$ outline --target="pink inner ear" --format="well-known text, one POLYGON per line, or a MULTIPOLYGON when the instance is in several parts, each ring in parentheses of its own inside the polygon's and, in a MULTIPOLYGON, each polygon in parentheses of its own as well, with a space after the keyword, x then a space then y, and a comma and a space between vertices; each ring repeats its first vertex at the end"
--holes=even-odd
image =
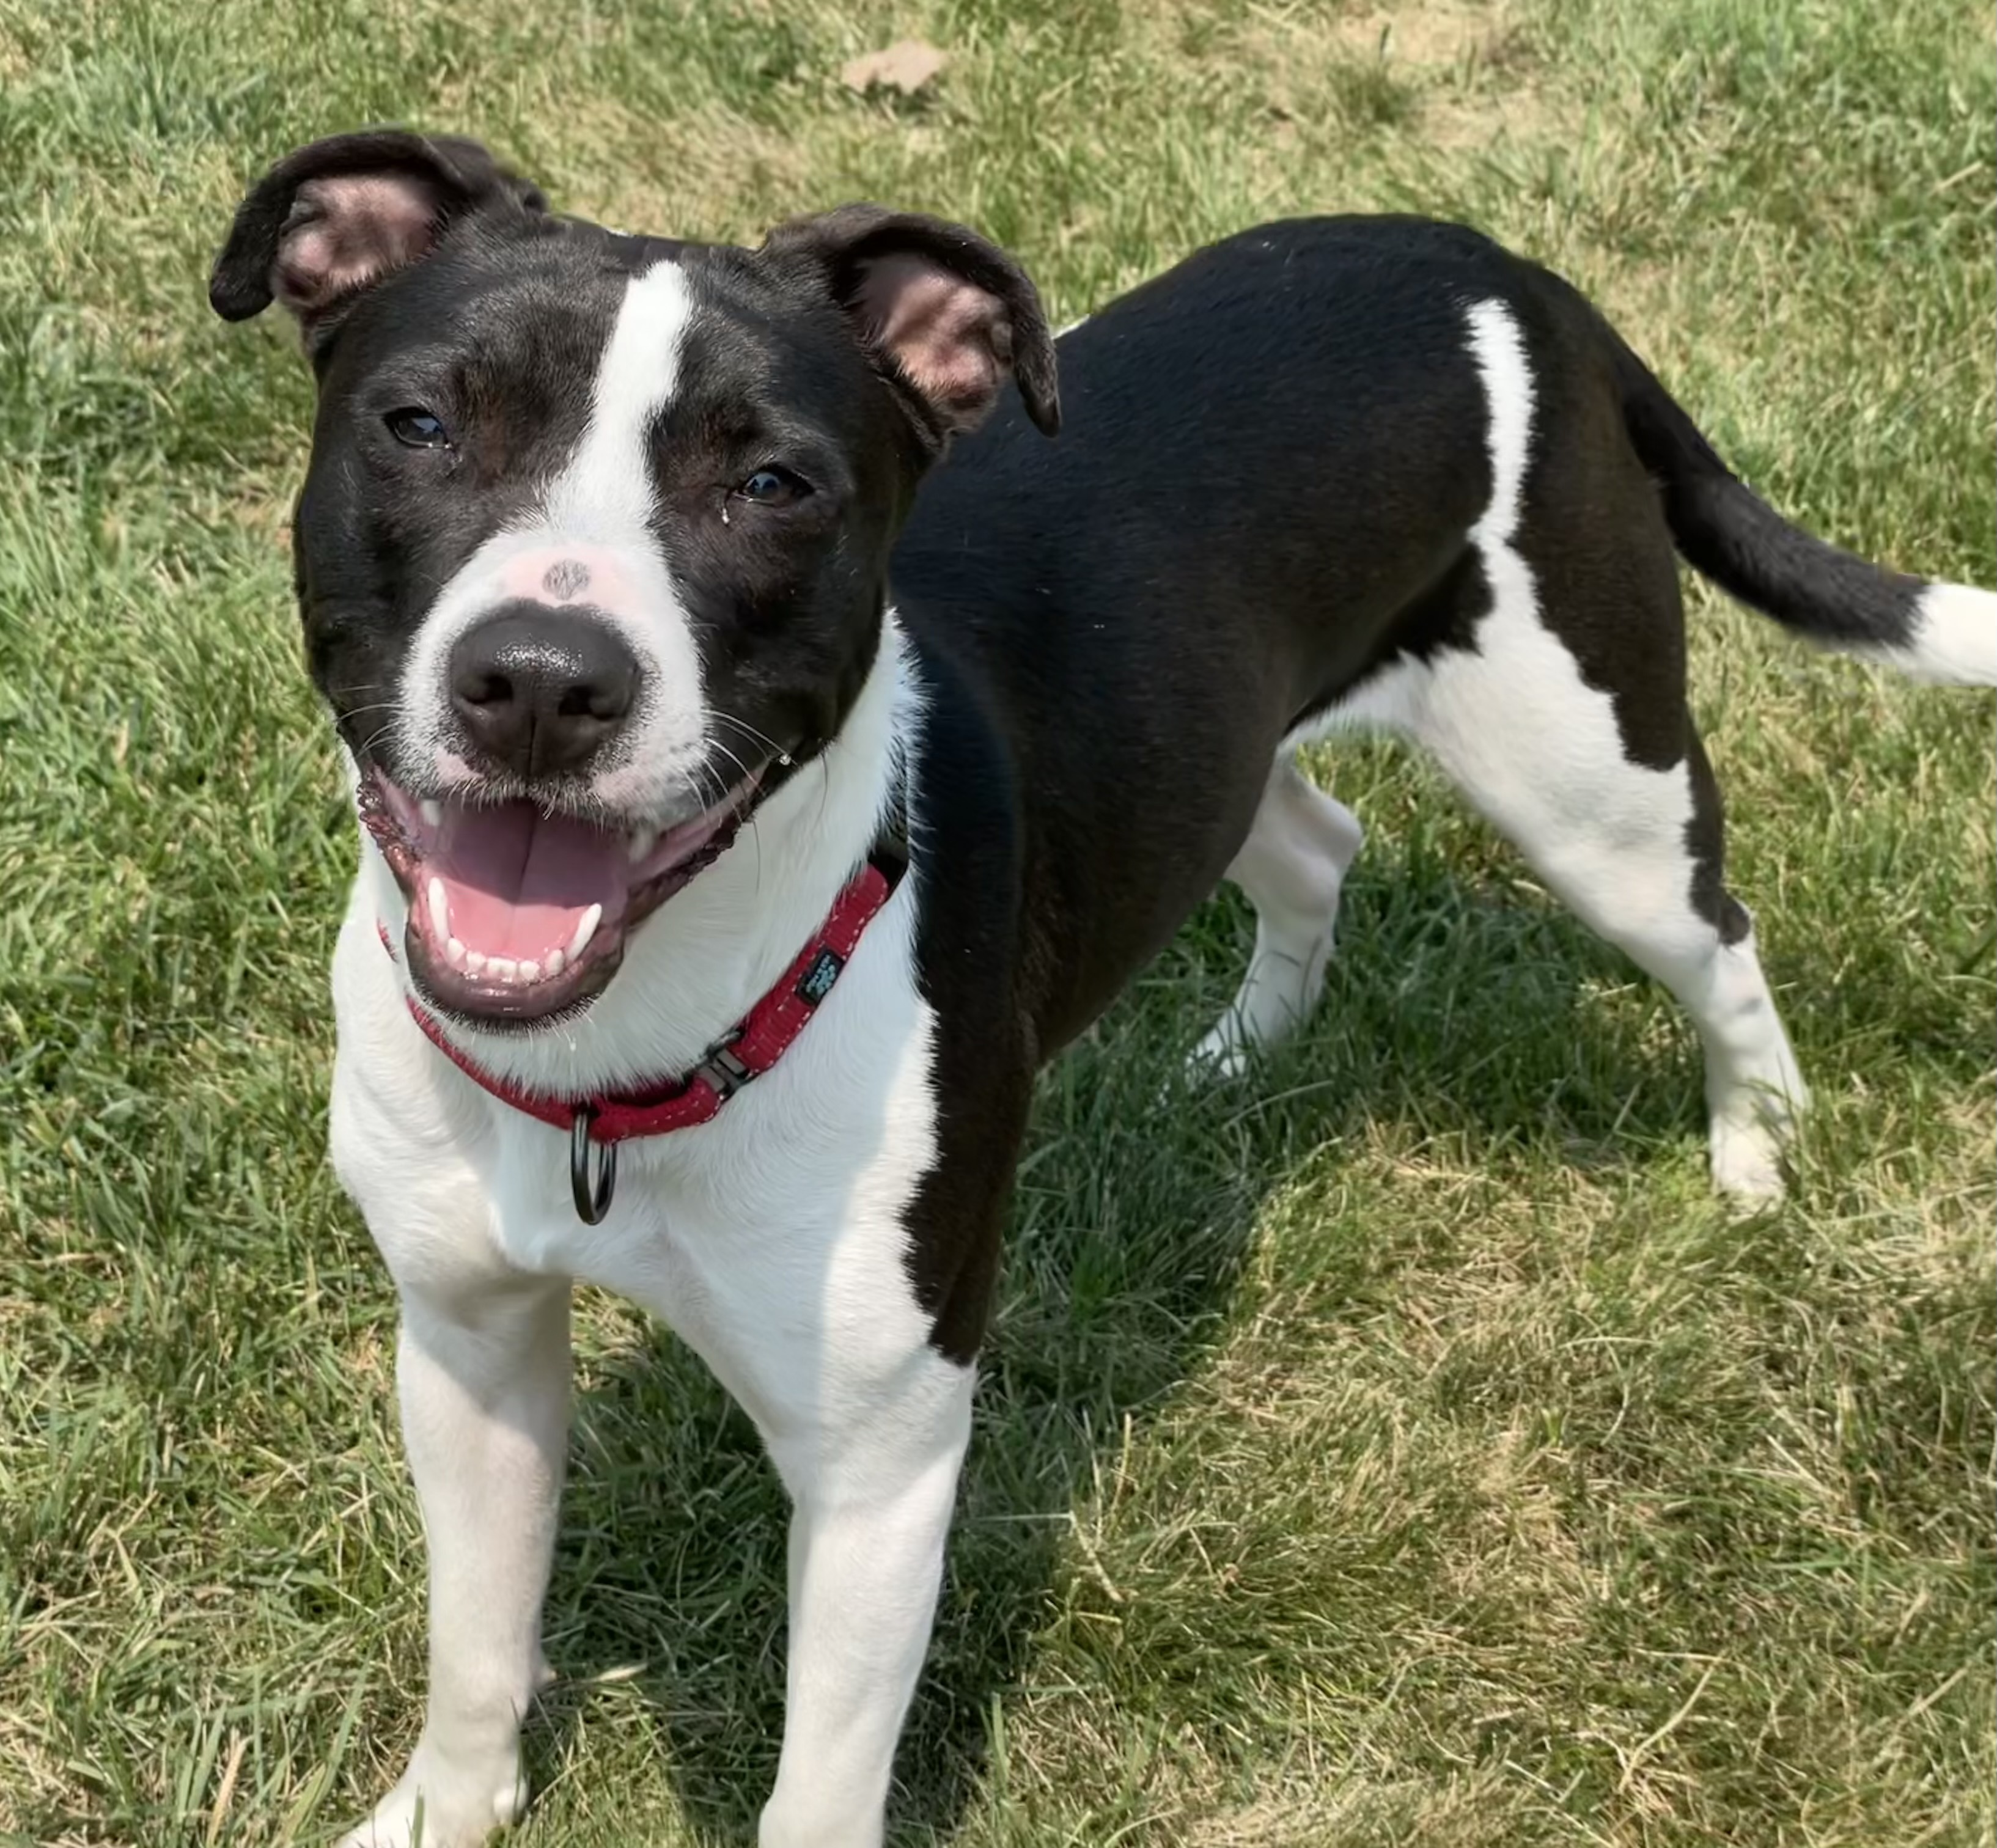
POLYGON ((916 255, 885 257, 869 267, 861 286, 861 299, 873 325, 874 342, 893 353, 913 384, 960 426, 977 422, 995 398, 1009 354, 1010 329, 1002 302, 960 276, 916 255))
POLYGON ((298 222, 281 239, 273 290, 285 305, 302 315, 316 312, 347 292, 423 255, 435 239, 440 209, 439 191, 430 183, 414 175, 360 174, 312 181, 300 188, 293 215, 298 222))

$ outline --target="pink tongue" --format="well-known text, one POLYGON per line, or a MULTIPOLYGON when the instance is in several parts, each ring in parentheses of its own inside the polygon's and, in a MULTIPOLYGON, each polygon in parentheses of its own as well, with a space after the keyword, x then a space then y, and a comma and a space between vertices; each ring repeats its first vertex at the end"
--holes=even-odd
POLYGON ((630 881, 627 845, 623 836, 568 816, 544 815, 531 803, 514 802, 487 807, 448 805, 425 864, 426 873, 442 879, 448 902, 450 933, 484 956, 540 960, 555 949, 567 949, 590 906, 600 904, 605 919, 615 922, 623 912, 630 881))

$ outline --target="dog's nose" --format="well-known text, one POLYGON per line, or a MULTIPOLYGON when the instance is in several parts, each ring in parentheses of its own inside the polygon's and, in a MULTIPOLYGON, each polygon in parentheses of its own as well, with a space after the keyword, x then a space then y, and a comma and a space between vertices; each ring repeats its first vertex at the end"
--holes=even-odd
POLYGON ((634 703, 640 677, 638 662, 609 623, 573 605, 559 609, 522 599, 503 605, 462 634, 450 651, 447 671, 451 705, 478 752, 526 779, 578 769, 616 733, 634 703))

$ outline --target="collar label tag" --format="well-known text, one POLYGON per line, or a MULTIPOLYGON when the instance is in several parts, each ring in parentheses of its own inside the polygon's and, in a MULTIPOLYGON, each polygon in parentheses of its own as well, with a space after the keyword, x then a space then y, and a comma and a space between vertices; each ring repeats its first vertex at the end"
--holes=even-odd
POLYGON ((836 981, 843 967, 845 960, 829 946, 822 946, 795 988, 798 998, 814 1008, 821 1002, 836 981))

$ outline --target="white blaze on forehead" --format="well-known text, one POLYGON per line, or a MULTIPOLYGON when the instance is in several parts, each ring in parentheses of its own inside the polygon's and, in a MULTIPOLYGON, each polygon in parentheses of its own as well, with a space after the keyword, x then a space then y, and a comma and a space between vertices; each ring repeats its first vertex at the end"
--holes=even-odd
POLYGON ((653 510, 653 485, 649 465, 649 433, 676 388, 692 305, 685 273, 677 263, 665 260, 628 284, 594 382, 591 419, 577 452, 549 490, 546 502, 548 524, 559 532, 581 540, 616 543, 644 529, 653 510))
POLYGON ((453 788, 467 779, 461 764, 454 773, 447 666, 454 643, 503 603, 518 597, 588 609, 589 619, 608 621, 630 645, 640 664, 643 690, 637 705, 591 784, 593 795, 607 805, 673 820, 689 806, 705 806, 691 779, 705 756, 707 722, 698 650, 669 558, 650 522, 655 505, 650 435, 678 384, 693 303, 684 270, 668 259, 629 281, 598 364, 588 422, 574 450, 540 493, 539 509, 493 535, 448 584, 425 619, 403 673, 402 761, 423 767, 453 788), (557 587, 588 581, 574 596, 549 588, 551 572, 557 587))

